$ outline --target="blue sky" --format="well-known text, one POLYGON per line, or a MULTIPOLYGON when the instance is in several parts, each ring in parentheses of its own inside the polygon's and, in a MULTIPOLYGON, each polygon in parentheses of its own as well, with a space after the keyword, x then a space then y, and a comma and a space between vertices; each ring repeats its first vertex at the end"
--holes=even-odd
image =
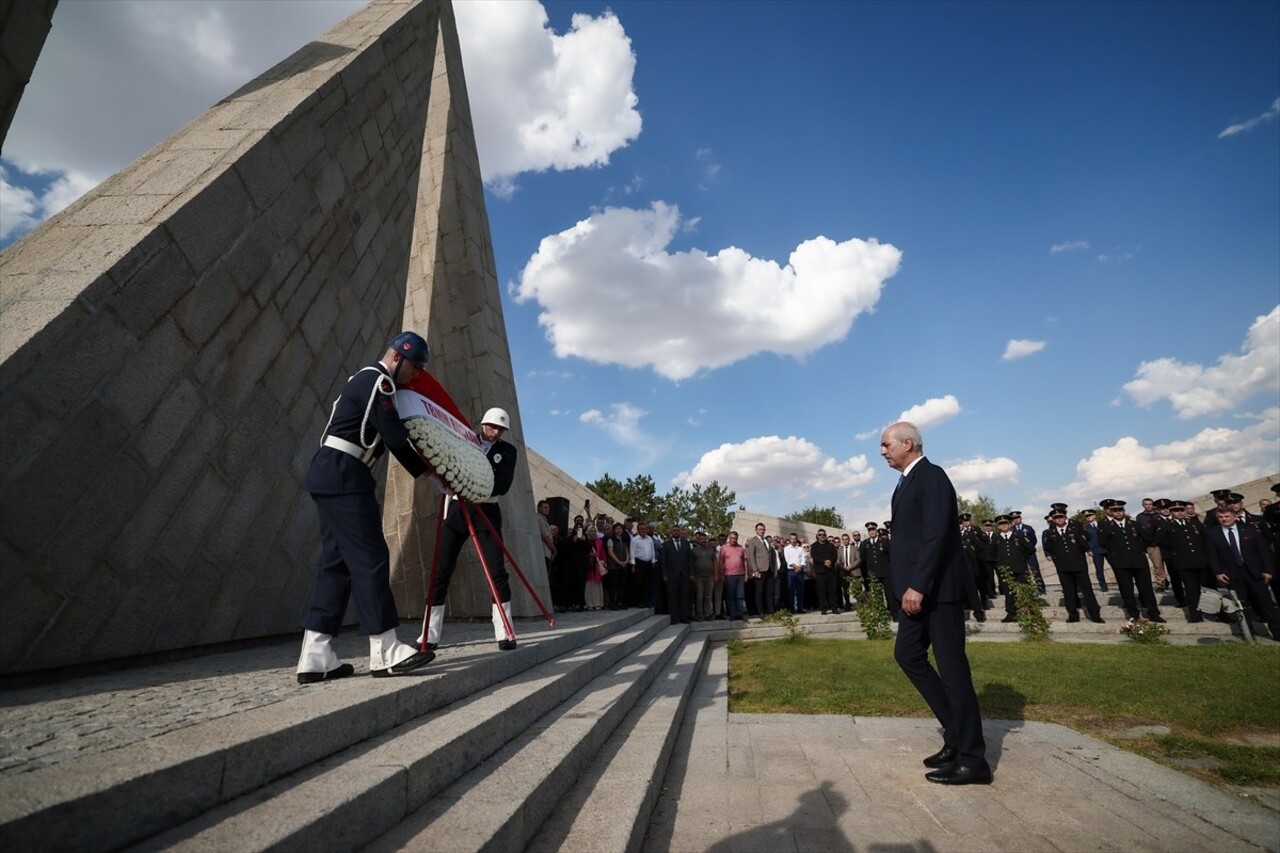
MULTIPOLYGON (((523 3, 456 3, 526 442, 578 479, 651 473, 662 488, 719 478, 752 510, 782 513, 812 504, 837 506, 851 523, 885 519, 894 477, 876 453, 879 428, 909 412, 923 425, 928 456, 949 467, 962 493, 983 493, 1038 518, 1055 499, 1080 507, 1106 497, 1187 496, 1280 471, 1280 3, 1269 3, 523 3)), ((63 5, 6 144, 0 227, 9 241, 357 7, 360 3, 106 2, 63 5), (104 67, 87 92, 79 62, 104 67)))

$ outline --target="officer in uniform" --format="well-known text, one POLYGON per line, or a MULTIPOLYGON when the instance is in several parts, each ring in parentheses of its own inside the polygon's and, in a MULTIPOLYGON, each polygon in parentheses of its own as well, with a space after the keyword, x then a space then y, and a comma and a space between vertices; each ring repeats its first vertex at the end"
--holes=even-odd
POLYGON ((1139 616, 1139 600, 1151 621, 1161 623, 1166 622, 1160 615, 1154 593, 1145 544, 1135 522, 1127 518, 1124 510, 1125 502, 1121 500, 1108 499, 1100 502, 1100 506, 1109 516, 1099 521, 1098 535, 1100 546, 1106 549, 1107 558, 1115 574, 1126 614, 1131 620, 1139 616), (1135 584, 1137 589, 1137 597, 1135 600, 1135 584))
POLYGON ((1046 555, 1052 559, 1062 585, 1065 603, 1068 611, 1068 622, 1080 622, 1079 610, 1082 604, 1091 622, 1100 624, 1104 622, 1089 579, 1086 555, 1089 549, 1088 540, 1079 525, 1072 527, 1065 512, 1065 504, 1062 509, 1053 509, 1048 516, 1050 526, 1043 535, 1042 542, 1046 555))
POLYGON ((1220 489, 1210 492, 1215 501, 1215 507, 1206 511, 1203 521, 1203 524, 1207 529, 1218 525, 1217 516, 1218 511, 1227 509, 1229 505, 1229 499, 1232 493, 1230 489, 1220 489))
MULTIPOLYGON (((986 560, 996 566, 1007 568, 1017 581, 1025 581, 1030 573, 1027 555, 1036 548, 1030 541, 1012 529, 1012 517, 1008 515, 998 515, 995 520, 998 529, 986 545, 986 560)), ((1004 594, 1006 615, 1001 621, 1005 623, 1017 622, 1016 602, 1013 590, 1006 581, 1004 575, 999 575, 999 591, 1004 594)))
POLYGON ((413 446, 396 408, 395 389, 425 369, 430 354, 424 338, 407 330, 393 339, 380 362, 364 367, 348 380, 334 405, 319 448, 315 453, 302 486, 316 503, 323 546, 315 568, 311 609, 303 620, 304 638, 296 672, 298 683, 311 684, 353 675, 352 665, 340 663, 330 643, 340 626, 350 598, 354 600, 361 634, 370 637, 370 670, 373 677, 407 673, 428 664, 435 656, 399 642, 395 630, 399 620, 389 583, 389 551, 383 533, 373 468, 386 449, 415 477, 430 472, 430 467, 413 446))
MULTIPOLYGON (((481 420, 480 436, 482 447, 493 471, 494 491, 490 499, 473 504, 492 524, 496 537, 475 511, 470 514, 476 538, 500 601, 492 606, 492 623, 499 650, 514 650, 517 645, 515 639, 508 638, 499 607, 505 614, 507 623, 511 620, 511 592, 500 539, 502 531, 502 514, 496 498, 507 493, 513 482, 517 458, 517 449, 501 437, 510 429, 510 419, 506 410, 494 407, 487 410, 481 420)), ((426 648, 431 651, 438 647, 443 626, 448 589, 461 549, 471 536, 460 499, 449 495, 439 546, 440 563, 426 635, 426 648)))
POLYGON ((887 536, 881 536, 876 522, 867 522, 865 526, 868 532, 867 538, 861 543, 860 552, 865 587, 869 592, 871 576, 880 581, 887 608, 895 621, 897 622, 899 603, 892 593, 890 586, 890 544, 887 536))
POLYGON ((991 576, 984 569, 982 555, 985 550, 985 543, 979 531, 972 526, 972 514, 963 512, 959 517, 960 521, 960 537, 962 549, 975 591, 978 607, 972 608, 977 621, 985 621, 985 610, 988 601, 994 598, 994 588, 987 588, 991 576))
POLYGON ((1210 560, 1203 530, 1197 518, 1187 518, 1186 501, 1174 500, 1171 506, 1171 520, 1161 526, 1158 533, 1160 546, 1168 551, 1172 567, 1182 582, 1186 617, 1189 623, 1203 622, 1203 617, 1199 608, 1202 588, 1216 588, 1216 583, 1210 569, 1210 560))
POLYGON ((1010 513, 1013 533, 1017 534, 1030 543, 1031 547, 1026 559, 1026 565, 1034 576, 1038 592, 1042 596, 1046 594, 1046 588, 1036 552, 1037 540, 1037 534, 1031 526, 1023 522, 1022 512, 1016 510, 1010 513))

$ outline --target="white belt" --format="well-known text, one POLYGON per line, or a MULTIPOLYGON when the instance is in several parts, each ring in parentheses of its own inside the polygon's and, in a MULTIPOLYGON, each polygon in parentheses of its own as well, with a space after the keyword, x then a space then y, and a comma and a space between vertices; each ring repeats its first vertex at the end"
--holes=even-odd
POLYGON ((323 446, 343 452, 357 459, 371 469, 376 460, 375 449, 365 449, 356 444, 332 435, 328 435, 324 437, 323 446))

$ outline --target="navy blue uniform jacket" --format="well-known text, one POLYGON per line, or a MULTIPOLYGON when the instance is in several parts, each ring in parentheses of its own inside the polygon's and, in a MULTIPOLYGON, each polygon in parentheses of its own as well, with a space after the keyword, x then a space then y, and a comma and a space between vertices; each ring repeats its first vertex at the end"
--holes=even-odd
MULTIPOLYGON (((390 450, 407 470, 416 477, 427 471, 427 465, 412 446, 395 404, 394 386, 385 367, 378 363, 371 369, 363 369, 350 378, 342 390, 325 436, 332 435, 361 446, 368 446, 377 435, 382 437, 375 452, 375 459, 381 456, 385 448, 390 450), (390 394, 378 393, 370 410, 369 405, 375 382, 381 382, 384 390, 390 390, 390 394), (365 417, 367 408, 369 412, 367 423, 365 417), (365 431, 361 437, 362 423, 365 431)), ((377 485, 370 468, 358 459, 340 450, 321 446, 315 453, 303 484, 303 489, 311 494, 331 495, 373 492, 377 485)))
POLYGON ((893 546, 891 566, 892 587, 896 597, 901 600, 909 588, 922 593, 928 602, 965 602, 964 574, 967 570, 960 537, 956 492, 944 470, 922 457, 897 489, 892 502, 893 546))

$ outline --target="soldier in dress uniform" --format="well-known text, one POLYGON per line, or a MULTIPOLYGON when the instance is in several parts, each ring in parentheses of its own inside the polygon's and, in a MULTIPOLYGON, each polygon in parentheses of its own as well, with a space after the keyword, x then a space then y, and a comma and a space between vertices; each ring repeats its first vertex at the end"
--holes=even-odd
POLYGON ((1160 531, 1172 523, 1172 509, 1174 501, 1167 498, 1161 498, 1153 501, 1153 509, 1156 515, 1155 524, 1155 542, 1165 569, 1169 587, 1174 594, 1176 606, 1183 609, 1186 605, 1186 594, 1184 581, 1173 564, 1174 556, 1170 549, 1161 543, 1160 531))
MULTIPOLYGON (((490 498, 473 505, 489 519, 497 536, 490 532, 483 519, 472 513, 471 518, 477 540, 500 601, 492 605, 491 617, 498 649, 506 651, 517 648, 516 640, 507 636, 500 607, 509 623, 511 619, 511 590, 500 539, 502 531, 502 514, 496 498, 507 493, 513 482, 517 458, 517 449, 501 437, 510 429, 510 417, 506 410, 495 407, 487 410, 481 420, 479 435, 482 447, 493 471, 494 491, 490 498)), ((426 648, 433 651, 438 646, 443 626, 448 589, 461 549, 471 536, 460 501, 452 495, 446 498, 447 507, 445 520, 441 528, 440 563, 426 635, 426 648)))
POLYGON ((1215 501, 1215 507, 1206 511, 1203 521, 1204 526, 1207 528, 1212 527, 1217 525, 1217 511, 1228 509, 1229 499, 1232 493, 1230 489, 1218 489, 1210 493, 1215 501))
POLYGON ((887 608, 896 622, 898 614, 898 601, 894 596, 890 588, 890 546, 888 537, 880 535, 877 523, 866 522, 867 537, 862 541, 860 554, 863 570, 864 582, 869 588, 870 582, 869 578, 874 577, 880 581, 887 608))
POLYGON ((1108 516, 1099 521, 1098 533, 1100 545, 1106 549, 1107 559, 1115 573, 1124 607, 1129 618, 1137 618, 1139 614, 1138 605, 1140 600, 1149 620, 1156 622, 1165 622, 1160 615, 1153 588, 1145 543, 1135 523, 1126 517, 1124 500, 1108 499, 1099 503, 1108 516), (1137 597, 1135 600, 1135 584, 1137 588, 1137 597))
MULTIPOLYGON (((1017 581, 1025 581, 1030 573, 1027 557, 1029 551, 1034 550, 1034 546, 1023 536, 1013 531, 1012 526, 1013 518, 1009 515, 998 515, 995 520, 997 531, 987 544, 986 557, 988 562, 993 564, 998 568, 1007 568, 1017 581)), ((1017 622, 1016 602, 1012 587, 1007 584, 1003 575, 999 575, 999 591, 1004 594, 1006 615, 1001 621, 1005 623, 1017 622)))
POLYGON ((994 589, 989 587, 990 575, 984 568, 983 554, 985 543, 980 533, 972 524, 972 514, 963 512, 959 517, 961 545, 977 597, 977 607, 972 607, 976 621, 985 621, 985 610, 988 605, 987 602, 994 598, 994 589))
POLYGON ((1026 559, 1026 565, 1035 578, 1037 589, 1040 595, 1045 595, 1046 589, 1036 551, 1037 541, 1037 536, 1033 528, 1029 525, 1024 523, 1021 511, 1012 511, 1010 515, 1012 526, 1012 532, 1019 535, 1030 543, 1031 547, 1026 559))
POLYGON ((1197 518, 1186 518, 1186 501, 1174 500, 1171 506, 1171 520, 1159 528, 1159 540, 1160 546, 1168 551, 1174 572, 1181 580, 1187 621, 1193 623, 1204 621, 1199 608, 1202 587, 1212 589, 1217 586, 1210 569, 1210 560, 1204 536, 1204 530, 1197 518))
POLYGON ((381 510, 376 497, 377 484, 372 470, 386 449, 416 478, 432 470, 413 445, 396 409, 395 390, 425 369, 430 354, 424 338, 407 330, 391 340, 382 359, 351 376, 336 401, 302 486, 313 498, 319 515, 322 549, 314 571, 312 606, 303 621, 304 635, 297 671, 298 683, 309 684, 350 676, 355 668, 340 662, 330 642, 339 629, 350 599, 354 600, 360 633, 370 637, 370 674, 380 676, 408 673, 427 664, 435 657, 431 652, 419 652, 397 640, 398 614, 389 583, 389 551, 383 534, 381 510))
POLYGON ((1078 622, 1080 618, 1079 610, 1082 603, 1090 621, 1097 623, 1104 623, 1089 579, 1086 555, 1089 549, 1087 538, 1081 530, 1074 529, 1069 522, 1064 508, 1052 510, 1048 517, 1050 524, 1042 538, 1045 553, 1052 559, 1062 585, 1069 622, 1078 622))

